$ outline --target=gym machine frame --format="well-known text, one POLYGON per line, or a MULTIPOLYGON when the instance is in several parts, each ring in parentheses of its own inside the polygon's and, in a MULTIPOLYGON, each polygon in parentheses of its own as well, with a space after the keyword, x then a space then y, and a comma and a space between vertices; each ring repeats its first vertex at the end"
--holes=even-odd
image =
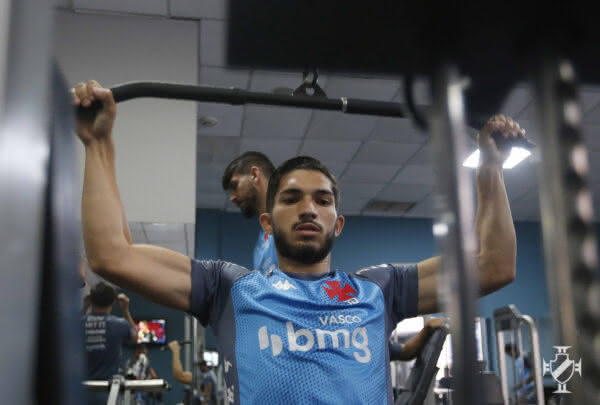
POLYGON ((138 392, 163 392, 168 388, 168 384, 166 380, 162 379, 134 380, 129 380, 120 375, 115 375, 110 381, 106 380, 87 380, 82 383, 89 391, 98 392, 104 392, 109 391, 107 405, 133 405, 132 394, 138 392))
MULTIPOLYGON (((536 400, 536 405, 543 405, 545 402, 544 398, 543 381, 541 369, 540 365, 542 360, 540 352, 538 329, 533 319, 528 315, 522 315, 519 310, 513 304, 499 308, 494 311, 494 322, 496 333, 496 345, 501 382, 505 405, 510 405, 510 397, 508 387, 506 363, 504 345, 505 347, 504 333, 508 331, 517 332, 518 335, 519 347, 522 348, 521 326, 525 325, 530 331, 534 380, 535 384, 536 400)), ((519 355, 524 355, 522 349, 519 355)))

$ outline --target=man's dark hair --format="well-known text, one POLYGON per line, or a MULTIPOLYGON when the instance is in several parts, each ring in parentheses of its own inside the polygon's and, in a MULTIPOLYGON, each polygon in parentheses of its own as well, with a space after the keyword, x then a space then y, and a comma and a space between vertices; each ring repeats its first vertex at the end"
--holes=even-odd
POLYGON ((250 151, 242 154, 229 163, 224 172, 222 179, 222 186, 224 190, 228 190, 230 187, 231 178, 236 174, 249 174, 251 167, 254 166, 258 166, 268 179, 276 169, 268 157, 263 153, 254 151, 250 151))
POLYGON ((309 170, 318 171, 325 175, 331 182, 332 186, 332 191, 334 195, 334 200, 335 208, 338 210, 340 198, 340 194, 337 181, 334 175, 329 171, 327 167, 318 160, 308 156, 297 156, 286 161, 279 166, 272 174, 269 181, 267 192, 267 200, 266 204, 267 212, 272 212, 276 195, 279 190, 281 179, 290 172, 297 170, 309 170))
POLYGON ((519 351, 517 347, 514 343, 506 343, 504 347, 504 350, 506 354, 517 355, 519 354, 519 351))
POLYGON ((101 307, 107 307, 113 304, 116 298, 116 293, 115 289, 106 283, 101 281, 93 287, 90 293, 90 298, 91 302, 94 306, 101 307))

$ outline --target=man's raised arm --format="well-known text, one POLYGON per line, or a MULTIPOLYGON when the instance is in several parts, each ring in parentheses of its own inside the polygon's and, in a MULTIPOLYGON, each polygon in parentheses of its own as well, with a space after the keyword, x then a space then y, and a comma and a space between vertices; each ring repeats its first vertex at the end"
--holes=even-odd
POLYGON ((141 294, 152 300, 161 304, 188 311, 191 286, 191 263, 188 257, 167 249, 146 245, 132 245, 131 240, 117 186, 114 161, 114 147, 112 132, 116 111, 116 105, 110 90, 104 89, 95 81, 79 83, 73 91, 73 103, 85 110, 96 100, 102 101, 103 108, 92 118, 86 119, 80 116, 77 122, 77 134, 85 146, 85 166, 82 207, 83 232, 87 257, 91 268, 100 275, 116 284, 141 294))
MULTIPOLYGON (((507 138, 523 136, 525 132, 511 118, 500 115, 491 118, 481 130, 478 136, 481 164, 477 172, 477 213, 476 220, 478 243, 478 249, 477 259, 480 294, 485 295, 497 290, 513 281, 516 274, 516 236, 508 199, 503 178, 502 165, 509 151, 499 151, 490 135, 496 131, 501 132, 507 138)), ((418 263, 419 294, 418 303, 418 313, 422 314, 438 312, 439 308, 437 294, 438 283, 437 279, 441 266, 441 257, 434 257, 418 263)))

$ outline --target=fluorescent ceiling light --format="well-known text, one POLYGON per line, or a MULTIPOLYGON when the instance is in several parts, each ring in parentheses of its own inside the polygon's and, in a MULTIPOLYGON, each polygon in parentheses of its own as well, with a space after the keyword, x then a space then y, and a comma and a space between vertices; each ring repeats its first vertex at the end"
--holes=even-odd
MULTIPOLYGON (((513 147, 508 157, 503 164, 503 168, 510 169, 514 167, 525 159, 532 154, 530 151, 524 148, 518 147, 513 147)), ((479 167, 479 162, 480 152, 478 148, 463 162, 463 166, 473 168, 479 167)))

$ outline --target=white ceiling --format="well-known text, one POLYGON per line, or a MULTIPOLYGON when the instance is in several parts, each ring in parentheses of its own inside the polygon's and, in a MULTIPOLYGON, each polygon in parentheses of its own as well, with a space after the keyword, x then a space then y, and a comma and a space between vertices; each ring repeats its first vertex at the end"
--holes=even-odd
MULTIPOLYGON (((258 150, 270 155, 275 164, 298 154, 309 154, 322 160, 340 178, 343 196, 341 208, 345 215, 361 215, 366 204, 373 198, 415 202, 414 208, 404 215, 408 217, 432 217, 432 190, 435 176, 431 167, 430 151, 425 138, 408 120, 345 115, 341 113, 266 106, 235 106, 198 103, 198 118, 205 116, 215 117, 219 122, 213 127, 198 126, 197 207, 236 211, 219 185, 222 172, 228 162, 243 151, 258 150)), ((301 82, 301 72, 276 72, 260 70, 234 70, 226 68, 225 59, 226 13, 225 0, 56 0, 61 8, 83 13, 110 13, 139 15, 143 18, 154 17, 193 20, 199 24, 198 53, 199 83, 218 86, 270 92, 277 87, 296 88, 301 82)), ((402 101, 402 80, 386 77, 351 77, 341 74, 327 73, 320 77, 319 82, 329 97, 343 96, 388 101, 402 101)), ((537 197, 537 150, 534 156, 514 169, 505 171, 505 179, 514 218, 518 220, 537 220, 539 216, 537 197)), ((600 88, 581 88, 581 99, 590 157, 591 181, 596 195, 600 195, 600 137, 596 135, 600 127, 600 88)), ((534 142, 539 143, 539 134, 534 125, 534 107, 530 90, 523 84, 513 89, 500 111, 517 119, 534 142)), ((427 82, 418 82, 416 98, 418 104, 430 104, 427 82)), ((600 216, 600 200, 596 199, 596 213, 600 216)), ((152 228, 152 225, 140 225, 140 229, 152 228)))

